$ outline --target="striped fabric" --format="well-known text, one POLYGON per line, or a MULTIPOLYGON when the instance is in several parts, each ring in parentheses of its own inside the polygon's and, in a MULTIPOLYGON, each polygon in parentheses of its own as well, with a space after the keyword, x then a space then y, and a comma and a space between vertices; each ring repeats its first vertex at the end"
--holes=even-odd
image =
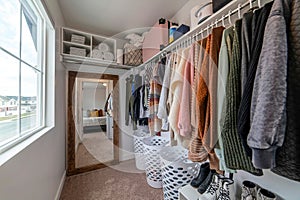
POLYGON ((158 64, 153 67, 153 77, 150 81, 149 101, 149 108, 150 114, 148 120, 148 124, 151 136, 152 135, 156 135, 160 136, 161 129, 162 125, 162 123, 161 119, 159 119, 157 115, 159 106, 159 101, 162 88, 162 86, 158 78, 153 78, 156 77, 158 75, 159 69, 162 65, 158 64))
POLYGON ((254 168, 252 163, 250 157, 247 156, 240 139, 237 130, 237 118, 238 108, 240 103, 241 97, 241 85, 240 76, 241 72, 240 47, 240 39, 239 37, 241 29, 241 20, 237 20, 235 25, 234 34, 232 56, 232 60, 230 63, 230 69, 227 82, 226 91, 226 114, 224 124, 222 129, 221 136, 223 141, 224 149, 224 154, 226 166, 231 169, 235 169, 244 170, 252 173, 257 175, 261 175, 261 171, 254 168))

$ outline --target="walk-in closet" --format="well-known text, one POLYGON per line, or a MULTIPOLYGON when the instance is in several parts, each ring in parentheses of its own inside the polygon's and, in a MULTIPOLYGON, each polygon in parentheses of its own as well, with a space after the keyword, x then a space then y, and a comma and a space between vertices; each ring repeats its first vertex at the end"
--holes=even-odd
POLYGON ((0 0, 0 200, 192 200, 300 200, 300 195, 300 85, 300 0, 138 0, 9 0, 0 0))

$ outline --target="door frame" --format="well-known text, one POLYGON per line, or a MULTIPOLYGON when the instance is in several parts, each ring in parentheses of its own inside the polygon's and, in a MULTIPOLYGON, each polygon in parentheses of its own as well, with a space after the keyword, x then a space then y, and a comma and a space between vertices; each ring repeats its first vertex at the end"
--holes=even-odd
POLYGON ((119 75, 104 74, 90 73, 82 72, 68 71, 68 75, 67 108, 67 174, 68 176, 86 172, 94 170, 103 168, 108 166, 115 165, 119 163, 119 75), (74 101, 75 97, 74 93, 75 89, 76 78, 98 79, 102 79, 111 80, 113 83, 113 89, 112 93, 113 97, 113 154, 114 160, 104 163, 100 163, 88 166, 76 168, 75 161, 76 157, 75 153, 75 138, 76 128, 74 118, 76 110, 74 101))

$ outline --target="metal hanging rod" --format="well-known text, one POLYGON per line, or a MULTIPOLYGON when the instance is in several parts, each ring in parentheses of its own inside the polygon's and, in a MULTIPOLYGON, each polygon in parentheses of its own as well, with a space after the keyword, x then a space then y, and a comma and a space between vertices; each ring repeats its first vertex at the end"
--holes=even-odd
POLYGON ((232 25, 233 23, 231 20, 231 16, 237 13, 238 17, 241 18, 243 13, 241 11, 249 6, 249 9, 253 9, 254 7, 255 2, 260 9, 262 5, 261 1, 267 2, 274 1, 272 0, 247 0, 246 2, 241 0, 234 0, 215 13, 209 17, 204 21, 193 29, 175 41, 167 46, 162 50, 155 55, 144 63, 136 67, 139 68, 143 68, 147 65, 152 64, 159 60, 159 58, 163 57, 163 56, 172 51, 177 50, 182 47, 188 47, 194 42, 199 40, 199 36, 201 35, 201 38, 204 38, 204 34, 206 31, 208 36, 210 30, 215 27, 217 27, 220 22, 222 22, 222 25, 225 26, 225 19, 229 18, 228 19, 229 24, 232 25), (229 11, 225 14, 224 15, 224 11, 228 10, 229 8, 229 11), (223 14, 221 18, 217 16, 221 15, 219 14, 223 14), (232 7, 236 8, 232 10, 231 9, 232 7))

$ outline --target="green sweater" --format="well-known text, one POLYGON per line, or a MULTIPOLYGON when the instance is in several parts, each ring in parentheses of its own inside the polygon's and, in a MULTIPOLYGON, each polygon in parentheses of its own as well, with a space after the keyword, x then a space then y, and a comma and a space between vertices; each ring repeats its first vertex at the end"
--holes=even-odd
POLYGON ((229 74, 226 87, 226 112, 224 124, 221 133, 223 143, 224 151, 224 155, 226 166, 231 169, 244 170, 257 175, 262 174, 261 170, 258 170, 254 168, 250 157, 247 156, 240 139, 237 130, 237 114, 241 98, 241 50, 240 46, 241 36, 241 24, 242 20, 238 20, 235 24, 234 33, 232 55, 230 63, 230 67, 229 74))

